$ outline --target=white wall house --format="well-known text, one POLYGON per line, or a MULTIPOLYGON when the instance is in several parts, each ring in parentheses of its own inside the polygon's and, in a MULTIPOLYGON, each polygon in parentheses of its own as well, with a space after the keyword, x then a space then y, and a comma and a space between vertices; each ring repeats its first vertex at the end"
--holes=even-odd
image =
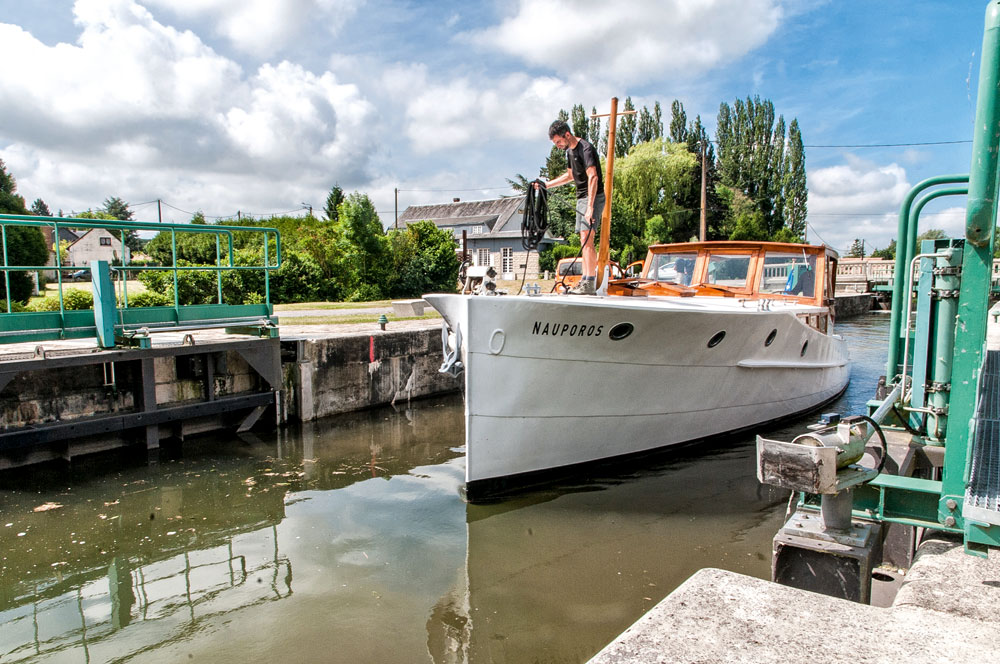
MULTIPOLYGON (((438 228, 451 230, 457 245, 461 243, 462 231, 466 232, 469 252, 475 266, 491 265, 495 267, 501 278, 506 280, 521 279, 525 277, 539 278, 538 251, 526 252, 522 245, 520 225, 523 217, 524 196, 468 202, 462 202, 456 199, 450 204, 408 206, 398 219, 398 225, 402 228, 411 223, 422 220, 432 221, 438 228)), ((538 249, 543 250, 554 244, 563 242, 561 238, 555 238, 547 231, 538 249)))
POLYGON ((124 246, 124 254, 120 237, 103 228, 98 228, 87 231, 68 247, 69 265, 80 266, 89 266, 91 260, 105 260, 112 263, 130 259, 131 254, 128 247, 124 246))

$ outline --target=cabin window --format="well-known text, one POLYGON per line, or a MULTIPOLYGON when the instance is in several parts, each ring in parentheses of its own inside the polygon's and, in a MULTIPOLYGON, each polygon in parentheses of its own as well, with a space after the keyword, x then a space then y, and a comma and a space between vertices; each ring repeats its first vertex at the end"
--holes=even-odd
POLYGON ((581 276, 583 267, 581 258, 567 260, 566 262, 560 261, 557 267, 557 272, 560 277, 569 275, 572 276, 581 276))
POLYGON ((673 252, 669 253, 657 253, 652 256, 652 260, 646 274, 646 278, 683 285, 691 284, 694 270, 695 260, 697 256, 697 252, 673 252))
POLYGON ((796 295, 804 297, 813 297, 815 293, 816 256, 800 252, 780 252, 768 251, 765 256, 763 273, 759 290, 763 294, 775 294, 796 295))
POLYGON ((751 254, 714 254, 709 257, 707 272, 707 283, 734 288, 746 288, 748 277, 751 260, 751 254))

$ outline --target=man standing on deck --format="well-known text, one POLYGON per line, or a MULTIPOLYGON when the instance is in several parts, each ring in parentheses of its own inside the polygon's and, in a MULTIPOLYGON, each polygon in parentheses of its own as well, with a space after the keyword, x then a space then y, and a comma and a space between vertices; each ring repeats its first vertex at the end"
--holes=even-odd
POLYGON ((595 147, 587 141, 573 135, 566 121, 558 120, 549 126, 549 138, 556 147, 566 152, 568 167, 565 173, 545 183, 547 189, 564 185, 573 182, 576 187, 576 229, 581 238, 583 266, 583 275, 578 286, 569 291, 575 294, 595 294, 595 282, 597 255, 593 244, 605 203, 605 198, 600 159, 595 147))

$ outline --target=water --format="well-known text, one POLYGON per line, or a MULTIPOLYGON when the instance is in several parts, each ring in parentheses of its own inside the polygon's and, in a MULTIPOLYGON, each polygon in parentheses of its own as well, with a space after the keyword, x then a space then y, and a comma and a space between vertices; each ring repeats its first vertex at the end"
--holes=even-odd
MULTIPOLYGON (((463 473, 461 399, 454 397, 416 402, 406 410, 383 409, 325 421, 259 438, 187 442, 180 457, 152 467, 121 457, 99 457, 71 469, 24 470, 0 476, 0 652, 1 662, 246 662, 584 662, 698 569, 713 566, 768 579, 771 539, 782 523, 787 494, 755 480, 753 436, 721 439, 715 444, 668 454, 637 466, 532 492, 496 504, 468 506, 459 496, 463 473)), ((852 385, 841 399, 823 410, 862 413, 884 363, 888 316, 875 314, 839 325, 852 348, 852 385)), ((814 417, 766 433, 786 438, 814 417)))

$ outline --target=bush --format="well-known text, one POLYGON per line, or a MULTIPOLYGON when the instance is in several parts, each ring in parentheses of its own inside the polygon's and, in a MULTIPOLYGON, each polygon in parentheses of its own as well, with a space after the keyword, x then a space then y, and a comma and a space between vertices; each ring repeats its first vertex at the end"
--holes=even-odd
MULTIPOLYGON (((63 293, 63 305, 65 310, 81 310, 92 309, 94 304, 93 296, 91 292, 75 288, 65 289, 63 293)), ((58 311, 58 302, 56 308, 58 311)))
POLYGON ((47 296, 42 298, 36 299, 30 302, 25 306, 24 310, 30 312, 44 312, 59 311, 59 300, 57 296, 47 296))
MULTIPOLYGON (((18 313, 26 311, 25 305, 19 302, 15 301, 11 303, 11 313, 18 313)), ((0 313, 7 313, 7 300, 0 300, 0 313)))
MULTIPOLYGON (((157 291, 148 290, 143 292, 134 294, 129 296, 128 303, 129 307, 173 306, 173 299, 168 294, 157 291)), ((120 301, 118 306, 124 306, 124 303, 120 301)))

